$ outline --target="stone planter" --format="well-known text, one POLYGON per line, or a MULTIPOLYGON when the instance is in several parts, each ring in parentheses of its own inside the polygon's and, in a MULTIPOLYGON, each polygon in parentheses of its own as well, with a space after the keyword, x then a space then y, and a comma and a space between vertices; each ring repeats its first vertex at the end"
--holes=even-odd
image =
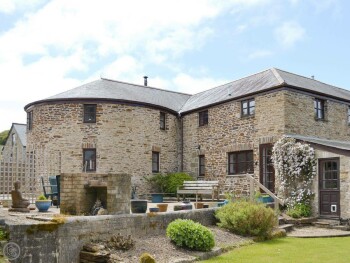
POLYGON ((158 209, 159 207, 159 212, 167 212, 168 204, 157 204, 158 209))
POLYGON ((136 199, 138 200, 131 200, 131 209, 132 213, 146 213, 147 209, 147 206, 148 200, 140 200, 136 199))
POLYGON ((163 193, 151 193, 152 201, 152 203, 163 203, 163 193))
POLYGON ((47 212, 51 205, 52 201, 50 200, 36 200, 35 204, 37 208, 39 211, 40 212, 47 212))
POLYGON ((192 210, 192 204, 182 204, 180 205, 175 205, 174 207, 174 211, 187 210, 192 210))

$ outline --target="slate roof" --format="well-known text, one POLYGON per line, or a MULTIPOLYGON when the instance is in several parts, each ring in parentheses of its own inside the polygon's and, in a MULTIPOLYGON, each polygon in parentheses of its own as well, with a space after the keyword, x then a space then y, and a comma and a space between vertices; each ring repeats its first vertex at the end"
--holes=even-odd
POLYGON ((350 91, 326 84, 316 80, 291 73, 276 68, 273 68, 242 78, 220 86, 192 95, 160 89, 111 80, 105 79, 97 80, 48 98, 44 100, 34 102, 27 105, 25 109, 34 104, 42 102, 62 100, 85 99, 100 99, 113 100, 138 103, 162 107, 178 113, 186 113, 228 101, 254 95, 254 94, 282 87, 289 87, 322 95, 336 98, 350 102, 350 91))
POLYGON ((305 136, 293 134, 285 135, 288 137, 294 138, 298 140, 302 140, 303 141, 312 143, 324 146, 335 148, 337 149, 350 151, 350 142, 346 141, 331 140, 314 137, 305 136))
POLYGON ((13 124, 13 125, 16 130, 20 140, 23 146, 26 147, 27 142, 26 131, 26 124, 18 124, 17 123, 13 124))

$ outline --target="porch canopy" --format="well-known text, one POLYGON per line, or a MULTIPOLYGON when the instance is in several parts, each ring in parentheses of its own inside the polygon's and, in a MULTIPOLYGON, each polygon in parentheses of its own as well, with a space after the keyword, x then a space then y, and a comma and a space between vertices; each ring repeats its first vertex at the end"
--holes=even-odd
POLYGON ((314 147, 318 149, 324 150, 344 155, 349 156, 350 156, 350 143, 349 141, 345 141, 331 140, 321 138, 305 136, 293 134, 288 134, 285 136, 289 137, 294 138, 299 141, 303 141, 307 142, 313 146, 314 147))

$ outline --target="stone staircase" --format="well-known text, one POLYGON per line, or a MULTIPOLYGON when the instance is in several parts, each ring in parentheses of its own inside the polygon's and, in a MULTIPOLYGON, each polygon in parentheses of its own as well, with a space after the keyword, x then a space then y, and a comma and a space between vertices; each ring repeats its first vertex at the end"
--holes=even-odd
POLYGON ((317 227, 329 229, 336 229, 346 231, 350 231, 350 226, 348 222, 344 223, 339 220, 335 219, 317 219, 312 225, 316 226, 317 227))
POLYGON ((286 232, 289 232, 293 230, 294 224, 288 223, 284 217, 283 216, 279 216, 278 221, 279 224, 278 229, 283 230, 286 232))

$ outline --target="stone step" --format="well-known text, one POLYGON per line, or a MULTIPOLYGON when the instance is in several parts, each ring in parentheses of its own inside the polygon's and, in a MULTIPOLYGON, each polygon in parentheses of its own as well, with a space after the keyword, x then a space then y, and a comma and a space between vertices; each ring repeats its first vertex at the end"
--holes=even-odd
POLYGON ((278 218, 279 225, 282 225, 286 223, 286 221, 284 217, 280 216, 278 218))
POLYGON ((281 229, 283 229, 287 232, 289 232, 293 230, 294 225, 292 224, 282 224, 281 226, 280 224, 278 228, 281 229))

